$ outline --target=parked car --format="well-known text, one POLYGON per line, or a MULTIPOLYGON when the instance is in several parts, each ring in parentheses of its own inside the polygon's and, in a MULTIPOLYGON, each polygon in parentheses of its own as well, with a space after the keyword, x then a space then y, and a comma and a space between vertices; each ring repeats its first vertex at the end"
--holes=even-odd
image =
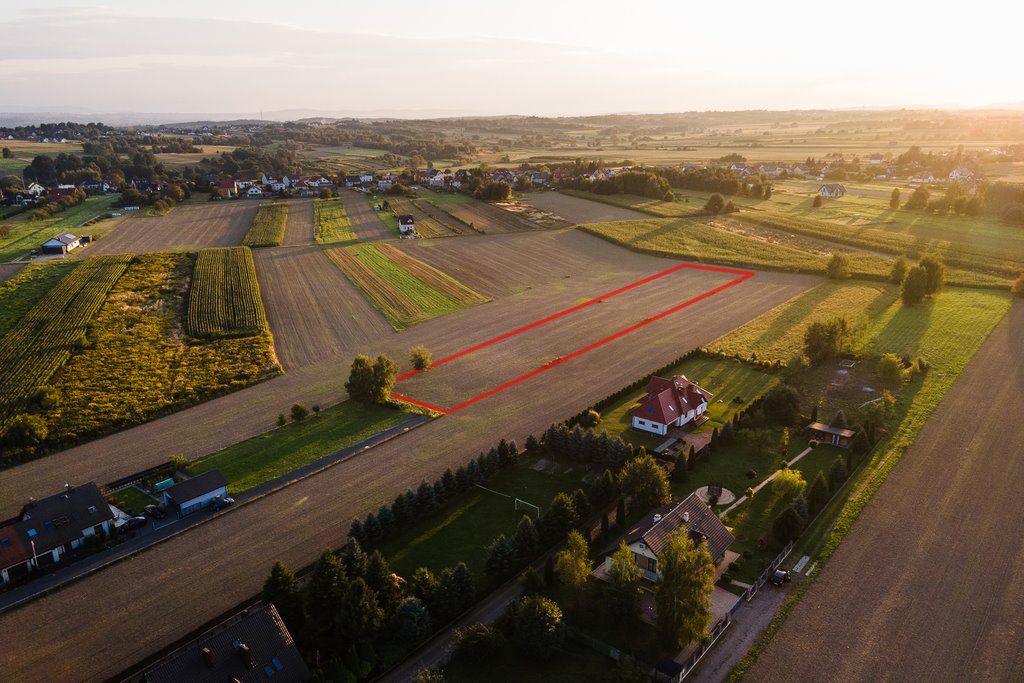
POLYGON ((790 571, 786 570, 777 569, 774 573, 771 579, 771 583, 776 586, 781 586, 786 583, 789 583, 792 579, 790 571))
POLYGON ((166 517, 166 513, 162 509, 156 505, 151 504, 144 507, 144 513, 149 516, 155 519, 162 519, 166 517))
POLYGON ((236 502, 233 498, 226 496, 222 498, 218 496, 213 501, 213 508, 215 511, 234 504, 236 502))
POLYGON ((125 528, 131 530, 135 529, 140 528, 148 524, 147 518, 143 516, 134 516, 128 518, 125 523, 125 528))

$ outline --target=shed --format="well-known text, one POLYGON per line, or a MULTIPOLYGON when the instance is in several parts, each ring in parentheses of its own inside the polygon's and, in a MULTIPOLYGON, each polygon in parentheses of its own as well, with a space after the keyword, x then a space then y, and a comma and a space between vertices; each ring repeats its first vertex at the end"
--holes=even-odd
POLYGON ((843 448, 849 448, 855 435, 855 431, 847 429, 832 427, 823 423, 815 422, 808 425, 807 429, 811 432, 812 437, 824 442, 843 448))
POLYGON ((180 517, 196 512, 213 504, 216 499, 226 497, 226 479, 218 470, 212 470, 181 482, 165 490, 163 496, 164 507, 174 511, 180 517))
POLYGON ((41 248, 42 254, 65 254, 80 246, 80 238, 70 233, 61 233, 44 243, 41 248))

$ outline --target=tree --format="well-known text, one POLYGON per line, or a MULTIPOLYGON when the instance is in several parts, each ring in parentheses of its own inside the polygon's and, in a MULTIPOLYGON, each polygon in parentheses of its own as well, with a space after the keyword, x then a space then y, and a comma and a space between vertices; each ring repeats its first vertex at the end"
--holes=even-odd
POLYGON ((276 422, 278 427, 282 427, 286 425, 287 421, 285 416, 282 412, 278 417, 276 422))
POLYGON ((568 536, 566 547, 557 554, 555 566, 559 581, 575 591, 582 589, 590 575, 591 569, 591 564, 589 556, 589 547, 587 541, 579 531, 571 531, 568 536))
POLYGON ((619 480, 620 489, 624 496, 630 497, 633 510, 648 510, 668 502, 671 498, 671 492, 668 480, 665 472, 650 455, 645 454, 630 461, 622 468, 619 480))
POLYGON ((804 340, 804 350, 807 356, 813 361, 822 361, 834 358, 845 350, 850 336, 850 328, 846 320, 842 318, 835 318, 828 321, 817 321, 810 324, 805 331, 804 340))
POLYGON ((330 199, 332 197, 332 193, 330 189, 325 187, 320 190, 319 195, 319 199, 324 200, 330 199))
POLYGON ((344 385, 351 398, 362 403, 370 403, 383 404, 389 399, 397 371, 397 366, 385 354, 380 354, 372 365, 367 355, 359 355, 353 360, 348 381, 344 385))
POLYGON ((2 158, 7 159, 13 158, 13 154, 11 149, 7 147, 2 147, 2 158))
POLYGON ((515 572, 518 567, 519 559, 515 543, 501 533, 486 549, 485 573, 489 576, 499 580, 506 578, 515 572))
POLYGON ((355 537, 350 537, 343 550, 341 556, 341 563, 344 569, 346 577, 350 580, 361 577, 366 577, 369 564, 369 558, 365 551, 362 549, 361 544, 355 537))
POLYGON ((929 191, 925 187, 916 188, 905 204, 905 208, 918 210, 923 209, 927 206, 930 195, 929 191))
POLYGON ((826 276, 830 279, 846 279, 851 275, 849 259, 848 255, 842 252, 837 252, 832 255, 826 266, 826 276))
POLYGON ((844 412, 840 408, 836 413, 829 425, 836 428, 843 429, 849 428, 847 427, 850 425, 844 412))
POLYGON ((881 380, 889 384, 897 384, 902 381, 903 373, 903 366, 902 361, 897 355, 890 353, 886 353, 881 356, 876 366, 876 372, 881 380))
POLYGON ((402 594, 402 586, 399 579, 391 570, 382 553, 377 549, 369 557, 365 578, 367 585, 374 591, 381 606, 385 613, 390 613, 395 609, 401 600, 402 594))
POLYGON ((900 192, 899 188, 894 188, 891 194, 890 201, 889 205, 891 209, 895 210, 899 208, 900 202, 900 192))
POLYGON ((540 538, 539 533, 532 519, 529 515, 524 515, 518 525, 515 533, 512 539, 515 546, 520 563, 525 563, 535 556, 540 547, 540 538))
POLYGON ((46 441, 48 434, 48 427, 43 418, 37 415, 27 414, 20 414, 13 418, 4 434, 3 443, 10 448, 31 451, 46 441))
POLYGON ((928 272, 921 265, 917 265, 910 268, 901 286, 901 296, 902 302, 906 305, 913 305, 922 302, 927 294, 928 280, 928 272))
POLYGON ((901 255, 894 260, 889 279, 895 284, 902 284, 907 275, 908 265, 905 257, 901 255))
POLYGON ((430 367, 432 360, 432 354, 425 346, 419 345, 412 348, 409 353, 410 361, 414 369, 422 371, 426 370, 430 367))
POLYGON ((353 642, 367 641, 372 639, 381 627, 384 619, 384 610, 381 608, 376 594, 362 578, 357 578, 348 585, 340 610, 336 613, 336 619, 339 633, 347 640, 353 642))
POLYGON ((285 623, 293 633, 298 632, 304 624, 304 612, 297 577, 282 562, 278 561, 273 566, 270 574, 263 585, 262 600, 265 604, 274 604, 285 623))
POLYGON ((821 196, 820 195, 816 195, 812 203, 813 208, 819 208, 823 205, 823 200, 821 196))
POLYGON ((772 389, 764 398, 761 405, 766 417, 771 423, 781 426, 791 426, 798 421, 800 414, 800 395, 793 387, 786 385, 781 385, 772 389))
POLYGON ((344 570, 331 550, 325 550, 316 563, 311 574, 307 595, 307 609, 309 618, 320 644, 327 645, 334 642, 335 626, 335 618, 341 608, 347 586, 344 570))
POLYGON ((830 493, 824 472, 820 471, 811 485, 808 496, 808 503, 811 514, 816 514, 824 508, 830 498, 830 493))
POLYGON ((717 193, 713 193, 707 201, 704 207, 704 211, 713 215, 719 214, 723 209, 725 205, 725 201, 721 194, 717 193))
POLYGON ((556 603, 548 598, 538 595, 524 597, 519 603, 514 622, 513 637, 521 654, 527 658, 541 660, 549 658, 557 651, 562 621, 562 612, 556 603))
POLYGON ((1014 281, 1011 285, 1010 290, 1013 296, 1024 298, 1024 272, 1022 272, 1014 281))
POLYGON ((373 402, 380 404, 385 403, 390 397, 391 391, 395 381, 395 377, 397 373, 397 365, 384 354, 379 354, 373 366, 374 391, 373 402))
POLYGON ((572 498, 565 492, 557 493, 542 518, 542 532, 546 539, 553 542, 563 537, 579 524, 579 518, 573 505, 572 498))
POLYGON ((798 538, 803 529, 804 523, 803 519, 792 505, 787 505, 783 511, 774 519, 772 526, 772 534, 777 543, 784 545, 798 538))
POLYGON ((430 635, 432 628, 432 622, 428 611, 421 601, 415 598, 408 598, 398 605, 391 619, 393 633, 398 640, 409 645, 418 643, 430 635))
POLYGON ((830 487, 833 492, 837 491, 845 482, 848 477, 848 471, 846 465, 841 457, 838 457, 833 463, 829 471, 829 479, 830 487))
POLYGON ((778 495, 779 499, 789 505, 793 499, 802 494, 806 488, 806 482, 799 471, 794 469, 784 469, 778 473, 771 483, 772 492, 778 495))
POLYGON ((678 530, 668 535, 665 549, 657 560, 661 575, 655 593, 658 635, 664 647, 677 651, 683 648, 692 641, 706 638, 711 620, 711 597, 714 586, 714 567, 706 541, 702 540, 700 545, 695 545, 684 531, 678 530))
POLYGON ((927 277, 927 281, 925 290, 928 295, 936 294, 941 288, 944 280, 944 263, 941 256, 934 254, 924 255, 920 260, 918 264, 926 270, 927 277))
POLYGON ((610 610, 614 616, 625 619, 634 615, 638 607, 642 591, 641 584, 642 572, 637 565, 632 552, 625 543, 621 542, 619 547, 611 557, 611 565, 608 571, 608 577, 610 585, 610 593, 608 604, 610 610))
POLYGON ((302 404, 298 403, 292 405, 290 412, 292 420, 298 422, 304 420, 308 416, 309 412, 302 404))
POLYGON ((421 567, 415 570, 408 584, 408 588, 411 594, 426 604, 430 603, 440 582, 429 568, 421 567))
POLYGON ((475 596, 475 590, 472 576, 465 564, 460 562, 455 568, 446 568, 441 573, 431 606, 431 611, 441 623, 448 622, 469 607, 473 603, 475 596))

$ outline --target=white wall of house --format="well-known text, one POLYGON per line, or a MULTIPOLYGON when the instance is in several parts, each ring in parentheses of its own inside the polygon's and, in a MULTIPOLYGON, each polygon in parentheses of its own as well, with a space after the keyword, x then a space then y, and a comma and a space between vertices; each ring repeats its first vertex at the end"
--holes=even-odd
MULTIPOLYGON (((180 503, 180 515, 183 516, 196 512, 211 505, 216 497, 227 497, 226 487, 220 487, 220 488, 184 502, 180 503)), ((167 498, 165 495, 165 505, 167 502, 167 498)))
POLYGON ((664 424, 649 420, 644 420, 634 415, 632 423, 632 426, 637 429, 660 435, 665 435, 667 432, 668 426, 664 424))

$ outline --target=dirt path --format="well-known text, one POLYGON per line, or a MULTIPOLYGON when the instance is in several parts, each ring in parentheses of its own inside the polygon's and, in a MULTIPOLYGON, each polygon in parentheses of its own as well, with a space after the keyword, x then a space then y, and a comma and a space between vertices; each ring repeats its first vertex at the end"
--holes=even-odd
POLYGON ((283 246, 307 245, 315 243, 313 207, 313 199, 288 201, 288 218, 283 246))
POLYGON ((367 241, 391 239, 398 237, 380 218, 363 195, 349 190, 342 190, 339 195, 355 233, 360 240, 367 241))
MULTIPOLYGON (((52 595, 0 617, 0 630, 6 646, 0 652, 0 670, 14 680, 39 677, 103 679, 119 672, 257 593, 269 566, 278 558, 293 568, 310 564, 324 547, 340 545, 352 518, 391 500, 398 493, 467 460, 502 436, 519 441, 632 381, 640 373, 674 359, 687 349, 706 343, 818 282, 817 278, 765 273, 755 285, 724 299, 708 299, 649 326, 647 334, 599 347, 584 362, 566 363, 543 375, 544 380, 522 382, 494 397, 433 422, 351 460, 244 507, 52 595), (173 602, 175 619, 153 618, 173 602), (95 605, 104 605, 103 626, 95 623, 95 605), (130 639, 111 637, 116 633, 133 633, 130 639)), ((191 450, 204 450, 212 440, 238 440, 237 432, 264 426, 299 396, 287 397, 287 389, 337 393, 344 380, 344 364, 312 365, 245 391, 112 437, 108 444, 90 445, 93 456, 108 456, 113 451, 134 459, 159 454, 157 443, 166 439, 191 450), (237 434, 224 439, 221 430, 237 434)), ((489 304, 412 328, 416 330, 436 322, 458 336, 462 329, 454 317, 495 306, 489 304)), ((651 271, 671 263, 616 250, 621 266, 639 258, 651 271)), ((61 468, 52 474, 63 483, 67 467, 88 459, 83 451, 59 462, 61 468)), ((533 314, 527 302, 512 299, 503 316, 521 310, 533 314)), ((421 339, 407 333, 395 336, 405 348, 421 339)), ((499 316, 485 325, 507 330, 508 320, 499 316)), ((578 296, 578 290, 561 293, 568 298, 578 296)))
POLYGON ((760 658, 748 677, 752 681, 1015 680, 1024 669, 1024 651, 1019 646, 1024 629, 1024 507, 1020 503, 1020 482, 1024 480, 1024 366, 1018 360, 1024 341, 1024 305, 1017 303, 989 338, 860 516, 851 531, 760 658))

